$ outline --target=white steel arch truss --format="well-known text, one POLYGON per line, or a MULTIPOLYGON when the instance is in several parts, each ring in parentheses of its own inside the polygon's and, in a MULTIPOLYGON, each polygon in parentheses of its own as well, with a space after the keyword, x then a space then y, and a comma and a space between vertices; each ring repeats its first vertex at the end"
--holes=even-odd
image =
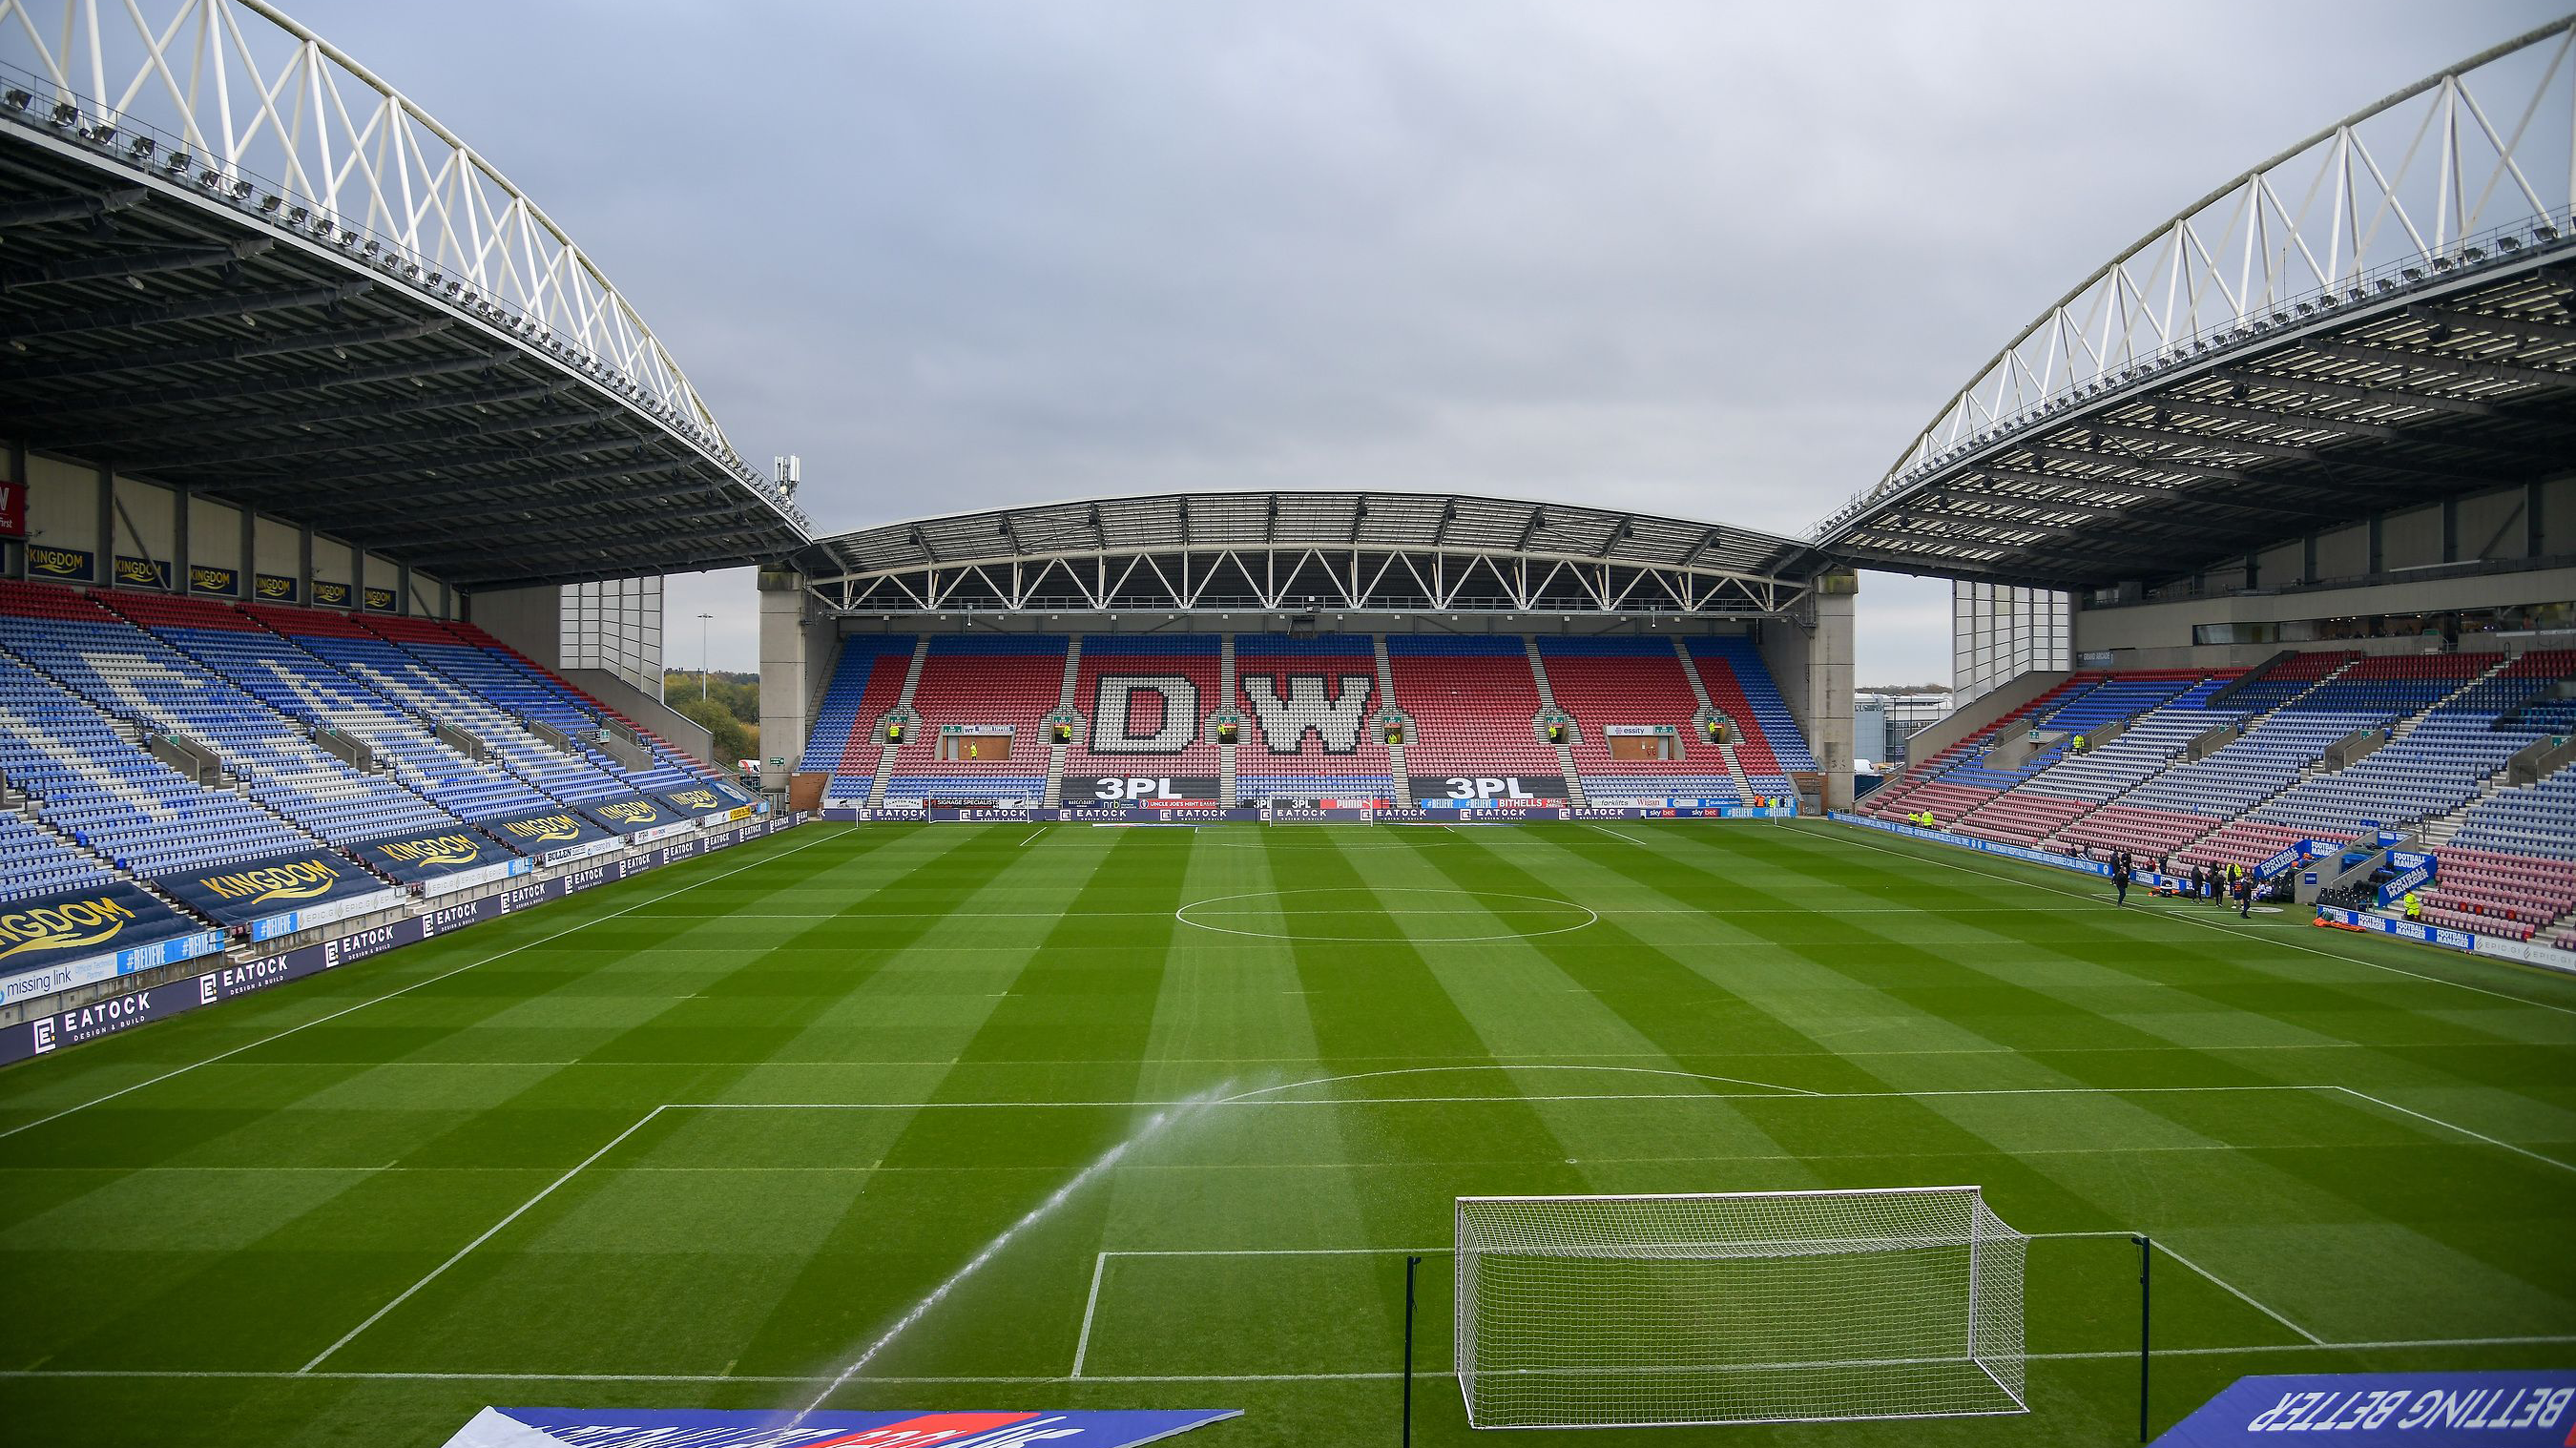
POLYGON ((0 74, 6 118, 46 125, 104 166, 143 173, 255 221, 333 249, 374 278, 400 282, 581 373, 679 434, 795 517, 775 484, 742 462, 666 347, 571 236, 489 162, 397 89, 264 0, 0 0, 0 74))
POLYGON ((812 578, 809 590, 829 612, 867 615, 951 612, 1346 612, 1569 613, 1611 616, 1765 617, 1786 613, 1809 594, 1809 581, 1713 567, 1641 563, 1558 553, 1251 544, 1082 550, 910 563, 812 578))
POLYGON ((1912 440, 1884 478, 1818 525, 1810 537, 1822 540, 1882 498, 2005 434, 2154 378, 2176 366, 2265 341, 2288 331, 2570 246, 2576 222, 2576 16, 2569 16, 2464 60, 2328 128, 2229 181, 2154 229, 2057 301, 1977 371, 1912 440))

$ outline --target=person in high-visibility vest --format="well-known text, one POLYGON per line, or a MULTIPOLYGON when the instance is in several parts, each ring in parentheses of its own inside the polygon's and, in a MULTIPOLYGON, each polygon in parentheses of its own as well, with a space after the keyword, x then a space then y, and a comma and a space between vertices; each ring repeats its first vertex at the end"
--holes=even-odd
POLYGON ((2421 921, 2421 899, 2417 892, 2410 890, 2404 897, 2403 902, 2405 918, 2411 922, 2421 921))
POLYGON ((980 758, 980 745, 970 742, 967 747, 967 759, 975 760, 980 758))
POLYGON ((2077 734, 2072 741, 2073 752, 2080 754, 2086 751, 2088 744, 2087 737, 2082 734, 2077 734))

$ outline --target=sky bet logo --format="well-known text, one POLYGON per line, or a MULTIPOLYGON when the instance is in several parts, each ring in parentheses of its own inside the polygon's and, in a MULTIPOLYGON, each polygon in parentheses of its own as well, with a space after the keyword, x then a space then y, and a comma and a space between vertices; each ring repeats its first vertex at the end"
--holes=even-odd
POLYGON ((451 867, 468 865, 479 858, 479 848, 470 836, 459 833, 390 843, 376 847, 392 863, 451 867))
POLYGON ((252 903, 308 899, 327 893, 340 878, 338 872, 318 857, 263 868, 200 878, 199 885, 224 900, 245 900, 252 903))
POLYGON ((100 897, 32 909, 0 913, 0 960, 28 952, 53 952, 103 944, 113 939, 135 915, 111 899, 100 897))
POLYGON ((596 812, 607 819, 629 826, 648 825, 660 817, 659 811, 650 803, 640 800, 631 800, 599 806, 596 812))
POLYGON ((502 826, 505 831, 520 838, 542 842, 577 839, 581 830, 578 822, 570 813, 559 813, 508 823, 502 826))

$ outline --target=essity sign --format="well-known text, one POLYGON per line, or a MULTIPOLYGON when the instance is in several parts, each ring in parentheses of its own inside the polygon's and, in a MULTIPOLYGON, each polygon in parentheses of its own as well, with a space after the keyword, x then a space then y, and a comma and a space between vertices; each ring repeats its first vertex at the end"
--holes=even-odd
POLYGON ((1056 1448, 1131 1448, 1241 1414, 1240 1410, 877 1412, 815 1412, 801 1419, 781 1411, 486 1408, 446 1443, 446 1448, 536 1448, 548 1444, 580 1445, 584 1448, 805 1448, 1020 1448, 1041 1443, 1056 1448))

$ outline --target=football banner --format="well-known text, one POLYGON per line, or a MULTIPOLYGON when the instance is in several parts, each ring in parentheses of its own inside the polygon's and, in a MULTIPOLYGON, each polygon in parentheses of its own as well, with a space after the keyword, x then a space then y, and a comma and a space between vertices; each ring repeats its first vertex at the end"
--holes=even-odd
POLYGON ((318 849, 309 852, 220 865, 210 865, 156 878, 154 883, 201 913, 221 923, 234 924, 309 911, 335 901, 384 891, 382 881, 336 854, 318 849))
POLYGON ((469 829, 460 828, 454 831, 398 836, 368 841, 350 847, 363 861, 395 879, 410 882, 505 863, 516 857, 511 850, 469 829))
POLYGON ((445 1448, 657 1448, 685 1443, 688 1448, 991 1448, 1016 1448, 1041 1443, 1076 1448, 1123 1448, 1159 1441, 1240 1414, 1240 1409, 1064 1411, 915 1411, 815 1412, 797 1421, 794 1414, 772 1410, 497 1408, 486 1408, 448 1441, 445 1448))
POLYGON ((544 812, 511 818, 481 820, 480 825, 501 840, 522 852, 542 857, 594 841, 611 840, 617 838, 571 807, 559 807, 544 812))
POLYGON ((222 936, 183 916, 137 886, 120 882, 11 902, 0 908, 0 1003, 9 1004, 220 950, 222 936))
POLYGON ((580 807, 612 831, 621 834, 632 834, 661 826, 690 821, 694 816, 663 801, 640 793, 630 793, 602 800, 586 801, 580 807))
POLYGON ((1221 799, 1221 782, 1215 776, 1140 776, 1065 776, 1060 797, 1070 805, 1088 801, 1108 805, 1150 808, 1164 805, 1213 805, 1221 799))
POLYGON ((2551 1370, 2273 1375, 2244 1377, 2229 1386, 2155 1440, 2156 1448, 2218 1448, 2283 1441, 2313 1442, 2361 1448, 2437 1448, 2469 1444, 2562 1448, 2576 1419, 2576 1369, 2551 1370))
POLYGON ((24 537, 26 533, 26 513, 27 491, 25 483, 13 481, 0 481, 0 537, 24 537))

